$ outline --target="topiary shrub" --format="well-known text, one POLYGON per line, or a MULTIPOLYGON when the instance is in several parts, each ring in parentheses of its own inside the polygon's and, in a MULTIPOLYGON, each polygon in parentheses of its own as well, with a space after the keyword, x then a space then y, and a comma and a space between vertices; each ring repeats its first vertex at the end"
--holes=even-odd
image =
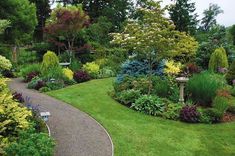
POLYGON ((234 85, 233 82, 234 79, 235 81, 235 61, 233 61, 229 68, 228 72, 225 77, 226 77, 226 79, 228 83, 228 84, 233 85, 234 85))
POLYGON ((200 105, 208 107, 210 107, 213 99, 215 98, 217 90, 223 87, 226 83, 224 80, 223 76, 207 72, 203 72, 205 73, 197 74, 193 75, 193 76, 188 82, 186 86, 186 89, 188 93, 191 97, 193 101, 200 105))
POLYGON ((43 61, 41 67, 41 72, 44 74, 45 73, 50 69, 52 69, 59 66, 59 60, 57 56, 54 52, 50 51, 47 51, 47 53, 45 53, 43 57, 43 61))
POLYGON ((218 72, 219 68, 228 68, 228 60, 227 55, 225 49, 221 47, 222 48, 217 48, 211 55, 209 62, 209 70, 216 72, 218 72))
POLYGON ((165 106, 164 102, 163 101, 163 100, 156 96, 148 95, 144 95, 142 96, 137 99, 136 100, 131 106, 131 108, 140 112, 146 113, 147 114, 157 116, 155 115, 160 115, 164 112, 165 106))
POLYGON ((180 120, 185 122, 194 123, 195 123, 199 122, 200 114, 197 110, 197 107, 195 106, 187 106, 189 105, 185 106, 181 109, 180 114, 180 120))
POLYGON ((88 73, 84 71, 78 71, 74 72, 74 73, 73 77, 76 82, 79 83, 87 81, 91 79, 88 73))

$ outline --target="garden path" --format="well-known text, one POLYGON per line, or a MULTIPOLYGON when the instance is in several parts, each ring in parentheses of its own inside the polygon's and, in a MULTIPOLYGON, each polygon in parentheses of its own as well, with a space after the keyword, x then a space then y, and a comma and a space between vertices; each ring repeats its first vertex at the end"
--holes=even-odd
POLYGON ((61 101, 55 99, 44 94, 42 94, 34 90, 27 89, 26 84, 22 83, 21 79, 12 79, 9 85, 12 91, 16 91, 23 94, 24 97, 29 96, 33 104, 38 104, 41 111, 48 111, 52 114, 49 119, 48 124, 50 128, 52 137, 56 140, 56 144, 55 153, 56 156, 113 156, 113 146, 112 141, 110 137, 104 128, 97 122, 87 114, 61 101))

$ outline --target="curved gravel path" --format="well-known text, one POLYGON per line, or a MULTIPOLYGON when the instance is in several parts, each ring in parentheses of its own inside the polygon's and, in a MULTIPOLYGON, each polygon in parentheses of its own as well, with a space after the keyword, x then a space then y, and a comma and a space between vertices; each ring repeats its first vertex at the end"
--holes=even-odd
POLYGON ((56 139, 56 144, 55 155, 58 156, 113 156, 113 145, 110 137, 106 131, 101 125, 88 115, 73 107, 72 106, 41 93, 34 90, 27 89, 25 83, 22 83, 20 79, 13 79, 9 84, 12 91, 16 91, 22 93, 24 97, 26 96, 30 97, 33 104, 39 104, 40 111, 49 111, 51 114, 48 124, 50 128, 52 137, 56 139))

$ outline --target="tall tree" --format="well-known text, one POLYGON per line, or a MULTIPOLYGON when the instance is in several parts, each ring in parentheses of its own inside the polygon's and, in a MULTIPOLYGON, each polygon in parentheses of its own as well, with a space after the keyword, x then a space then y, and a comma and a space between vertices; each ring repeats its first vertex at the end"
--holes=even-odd
POLYGON ((113 30, 120 30, 123 21, 124 22, 130 14, 133 8, 133 4, 132 0, 57 0, 57 2, 61 2, 65 5, 70 4, 76 5, 77 4, 82 4, 83 6, 83 8, 88 14, 91 19, 91 21, 97 21, 97 20, 100 16, 104 16, 108 18, 108 19, 113 25, 113 30))
POLYGON ((211 28, 217 24, 216 18, 219 14, 223 13, 223 10, 216 4, 210 4, 208 9, 204 10, 203 14, 204 16, 201 21, 201 29, 205 31, 209 31, 211 28))
POLYGON ((71 55, 74 50, 76 40, 79 35, 79 34, 89 23, 89 17, 82 9, 81 5, 77 5, 79 6, 69 6, 63 7, 59 6, 52 12, 51 16, 48 20, 45 29, 45 33, 47 33, 47 37, 50 42, 54 43, 58 47, 66 49, 70 54, 71 55))
POLYGON ((36 9, 38 24, 35 29, 34 36, 35 39, 39 41, 42 41, 43 39, 43 29, 45 26, 46 19, 50 16, 51 9, 50 8, 50 0, 29 0, 30 2, 35 4, 36 8, 36 9))
POLYGON ((190 2, 190 0, 176 0, 176 2, 175 4, 170 6, 169 10, 170 18, 174 23, 176 27, 176 30, 178 30, 182 32, 185 32, 190 34, 194 34, 196 30, 197 26, 197 19, 198 15, 195 12, 196 8, 195 7, 195 3, 190 2))
POLYGON ((10 25, 10 21, 6 20, 0 20, 0 34, 2 34, 6 28, 10 25))
POLYGON ((233 44, 234 46, 235 44, 235 25, 234 25, 229 29, 229 33, 230 33, 233 44))
POLYGON ((30 41, 36 25, 37 23, 36 13, 36 9, 34 4, 30 4, 28 0, 8 0, 6 1, 0 1, 0 19, 6 19, 10 21, 11 22, 11 26, 7 28, 4 34, 4 41, 11 44, 19 44, 21 43, 30 41))

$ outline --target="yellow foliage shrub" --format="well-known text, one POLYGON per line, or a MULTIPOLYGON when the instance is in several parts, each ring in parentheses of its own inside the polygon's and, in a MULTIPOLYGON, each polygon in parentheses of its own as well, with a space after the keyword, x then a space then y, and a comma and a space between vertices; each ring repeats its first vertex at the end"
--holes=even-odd
POLYGON ((91 63, 85 63, 87 64, 83 65, 83 70, 84 70, 90 74, 93 75, 97 75, 99 73, 100 67, 99 65, 94 62, 89 62, 91 63))
POLYGON ((74 75, 73 71, 68 68, 64 68, 62 69, 63 71, 64 76, 68 78, 70 80, 74 79, 73 78, 73 73, 74 75))
POLYGON ((166 66, 164 70, 164 73, 171 75, 176 75, 180 73, 181 71, 181 65, 182 67, 181 63, 177 63, 172 60, 168 61, 166 61, 165 66, 166 66))

